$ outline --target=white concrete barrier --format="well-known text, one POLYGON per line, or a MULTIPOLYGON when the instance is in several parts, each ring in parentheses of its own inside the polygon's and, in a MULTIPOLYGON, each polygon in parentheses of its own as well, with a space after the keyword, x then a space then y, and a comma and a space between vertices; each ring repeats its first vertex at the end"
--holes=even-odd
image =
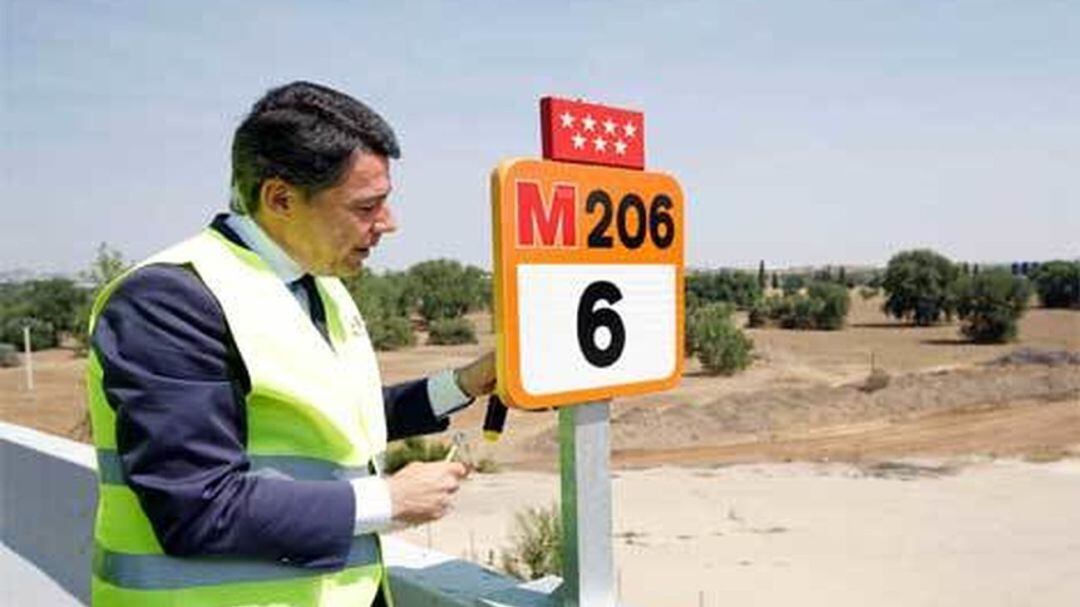
MULTIPOLYGON (((0 422, 0 541, 12 551, 35 566, 81 603, 89 605, 89 573, 93 519, 97 493, 94 451, 92 447, 16 425, 0 422)), ((401 607, 421 606, 428 607, 553 607, 558 604, 557 593, 561 580, 552 577, 527 584, 444 554, 424 549, 393 538, 385 538, 384 543, 396 604, 401 607)), ((27 604, 45 604, 31 598, 27 604)))
POLYGON ((19 426, 0 422, 0 540, 13 551, 36 566, 69 593, 84 603, 89 603, 89 567, 92 541, 92 525, 97 494, 94 451, 92 447, 19 426))

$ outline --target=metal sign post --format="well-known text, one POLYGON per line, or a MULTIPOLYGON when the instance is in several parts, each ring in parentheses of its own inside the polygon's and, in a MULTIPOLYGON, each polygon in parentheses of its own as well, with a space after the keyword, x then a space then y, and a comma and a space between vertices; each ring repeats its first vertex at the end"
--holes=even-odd
POLYGON ((26 378, 28 391, 33 392, 34 390, 33 368, 32 353, 30 330, 30 326, 24 326, 23 334, 24 342, 24 352, 26 372, 26 378))
POLYGON ((615 603, 612 542, 612 507, 610 465, 610 401, 602 401, 559 409, 559 422, 561 485, 561 517, 563 529, 562 561, 564 583, 562 589, 563 606, 572 607, 613 607, 615 603))

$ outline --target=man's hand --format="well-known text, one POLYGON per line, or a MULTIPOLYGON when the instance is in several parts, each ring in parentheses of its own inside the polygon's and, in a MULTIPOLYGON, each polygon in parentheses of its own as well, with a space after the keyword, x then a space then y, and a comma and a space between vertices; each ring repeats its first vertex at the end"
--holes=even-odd
POLYGON ((455 370, 455 378, 460 389, 472 398, 487 394, 494 390, 496 381, 495 360, 494 352, 490 351, 466 365, 455 370))
POLYGON ((392 519, 412 525, 434 521, 444 516, 448 511, 452 495, 459 489, 461 482, 468 474, 467 468, 459 462, 435 462, 427 463, 413 462, 389 478, 388 483, 392 506, 392 519))

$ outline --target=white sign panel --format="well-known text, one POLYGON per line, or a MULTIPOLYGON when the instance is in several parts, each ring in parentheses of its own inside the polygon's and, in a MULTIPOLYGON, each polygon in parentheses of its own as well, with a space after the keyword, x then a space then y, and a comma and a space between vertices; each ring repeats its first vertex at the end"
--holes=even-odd
POLYGON ((517 267, 522 388, 533 394, 546 394, 665 379, 673 374, 677 364, 676 267, 672 265, 618 264, 522 264, 517 267))

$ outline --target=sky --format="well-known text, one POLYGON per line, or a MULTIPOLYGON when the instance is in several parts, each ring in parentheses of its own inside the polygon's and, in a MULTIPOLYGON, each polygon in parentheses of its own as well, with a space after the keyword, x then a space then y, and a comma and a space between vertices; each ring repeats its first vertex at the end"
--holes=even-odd
POLYGON ((395 192, 391 201, 402 228, 375 251, 369 265, 398 270, 425 259, 448 257, 491 268, 489 172, 504 158, 540 156, 538 99, 556 95, 642 110, 647 124, 646 168, 672 173, 686 192, 687 265, 698 267, 881 264, 902 248, 931 247, 960 262, 1080 258, 1080 2, 1008 1, 543 2, 75 2, 2 0, 2 105, 0 111, 0 272, 73 273, 87 266, 102 241, 136 261, 197 231, 227 205, 231 134, 252 103, 270 87, 303 78, 333 86, 371 105, 396 128, 404 155, 392 168, 395 192))

